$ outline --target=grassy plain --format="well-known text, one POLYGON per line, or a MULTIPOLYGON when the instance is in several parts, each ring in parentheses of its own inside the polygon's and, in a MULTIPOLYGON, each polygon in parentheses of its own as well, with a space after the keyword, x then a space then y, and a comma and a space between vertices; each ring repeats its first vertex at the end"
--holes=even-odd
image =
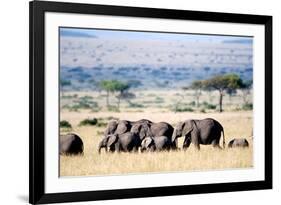
MULTIPOLYGON (((176 103, 179 95, 174 91, 169 91, 164 93, 147 91, 137 94, 143 96, 136 99, 134 103, 143 104, 150 104, 146 107, 130 108, 126 102, 121 102, 120 111, 108 111, 104 109, 97 111, 90 109, 85 109, 73 110, 62 108, 60 118, 71 123, 73 129, 61 129, 61 133, 72 132, 77 133, 82 139, 84 143, 84 155, 78 156, 60 156, 60 176, 81 176, 104 175, 114 175, 130 173, 163 172, 188 171, 213 170, 240 168, 249 168, 253 166, 252 111, 248 111, 236 109, 242 103, 238 95, 231 98, 225 96, 225 112, 219 113, 214 110, 207 110, 203 112, 201 108, 196 108, 191 112, 175 112, 170 109, 172 105, 176 103), (109 118, 114 118, 130 120, 148 119, 157 122, 164 121, 168 122, 174 126, 178 122, 189 118, 198 119, 203 119, 208 117, 213 118, 219 121, 224 127, 226 139, 226 145, 233 137, 244 137, 249 141, 250 145, 249 149, 227 149, 221 150, 215 149, 210 146, 202 146, 200 151, 195 150, 192 145, 187 151, 179 151, 148 153, 114 153, 112 154, 103 152, 99 155, 97 151, 98 142, 102 139, 105 126, 109 118), (80 121, 88 118, 95 118, 105 123, 98 126, 79 126, 80 121), (161 103, 157 103, 161 99, 161 103)), ((90 92, 79 92, 75 93, 68 93, 68 95, 91 96, 100 105, 105 102, 104 98, 98 96, 101 94, 90 92)), ((187 94, 183 97, 183 102, 186 104, 193 100, 192 96, 187 94)), ((213 92, 213 97, 205 95, 201 98, 202 102, 211 98, 216 102, 216 97, 213 92)), ((61 105, 70 103, 69 99, 62 100, 61 105)), ((184 139, 180 137, 178 145, 181 147, 184 139)), ((220 144, 222 145, 222 138, 220 144)))

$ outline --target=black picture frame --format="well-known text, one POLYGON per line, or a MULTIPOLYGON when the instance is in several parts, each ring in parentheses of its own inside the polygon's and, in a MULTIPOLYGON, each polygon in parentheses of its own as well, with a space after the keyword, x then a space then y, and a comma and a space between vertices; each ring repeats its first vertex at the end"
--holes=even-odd
POLYGON ((38 1, 32 1, 29 8, 30 16, 30 31, 29 35, 30 49, 30 100, 29 115, 30 129, 29 127, 30 136, 29 153, 30 151, 29 166, 29 202, 35 204, 82 201, 101 200, 131 198, 180 195, 191 194, 253 190, 268 189, 272 189, 272 17, 259 15, 237 14, 208 12, 177 10, 148 8, 144 8, 117 6, 111 6, 87 4, 54 2, 38 1), (144 17, 168 19, 194 20, 214 22, 220 22, 264 25, 265 29, 265 123, 265 168, 265 180, 261 181, 255 181, 228 183, 187 185, 162 187, 127 189, 99 191, 94 191, 63 193, 45 193, 45 173, 44 154, 45 148, 44 144, 45 122, 45 82, 44 77, 45 73, 44 66, 45 61, 44 56, 44 30, 44 14, 47 12, 77 13, 84 14, 97 14, 117 16, 144 17))

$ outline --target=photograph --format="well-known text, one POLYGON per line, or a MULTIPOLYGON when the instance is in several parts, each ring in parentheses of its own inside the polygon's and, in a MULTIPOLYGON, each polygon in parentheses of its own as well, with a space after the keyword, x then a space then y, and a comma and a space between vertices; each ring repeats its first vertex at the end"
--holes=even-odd
POLYGON ((30 67, 29 72, 30 109, 29 114, 29 203, 48 203, 89 201, 213 193, 268 189, 272 187, 272 16, 208 11, 202 11, 126 6, 60 2, 30 1, 29 54, 30 67))
POLYGON ((205 33, 197 33, 110 29, 75 27, 58 27, 59 89, 59 132, 58 136, 59 144, 59 177, 125 175, 182 172, 200 172, 217 170, 252 169, 254 165, 253 126, 253 72, 253 50, 254 40, 253 36, 232 35, 205 33))

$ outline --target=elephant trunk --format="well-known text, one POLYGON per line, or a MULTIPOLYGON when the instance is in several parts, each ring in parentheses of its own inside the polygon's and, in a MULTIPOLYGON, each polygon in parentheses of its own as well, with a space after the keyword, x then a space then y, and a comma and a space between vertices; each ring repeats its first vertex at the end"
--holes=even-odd
POLYGON ((223 148, 225 148, 225 138, 224 129, 222 127, 223 139, 223 148))
POLYGON ((174 143, 178 136, 177 135, 177 130, 175 129, 172 136, 172 143, 174 143))

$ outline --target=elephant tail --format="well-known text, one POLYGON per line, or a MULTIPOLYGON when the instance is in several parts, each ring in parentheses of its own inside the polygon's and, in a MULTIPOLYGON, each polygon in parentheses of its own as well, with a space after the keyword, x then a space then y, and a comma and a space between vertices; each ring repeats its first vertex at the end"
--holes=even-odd
POLYGON ((222 127, 223 139, 223 148, 225 148, 225 138, 224 129, 222 127))

